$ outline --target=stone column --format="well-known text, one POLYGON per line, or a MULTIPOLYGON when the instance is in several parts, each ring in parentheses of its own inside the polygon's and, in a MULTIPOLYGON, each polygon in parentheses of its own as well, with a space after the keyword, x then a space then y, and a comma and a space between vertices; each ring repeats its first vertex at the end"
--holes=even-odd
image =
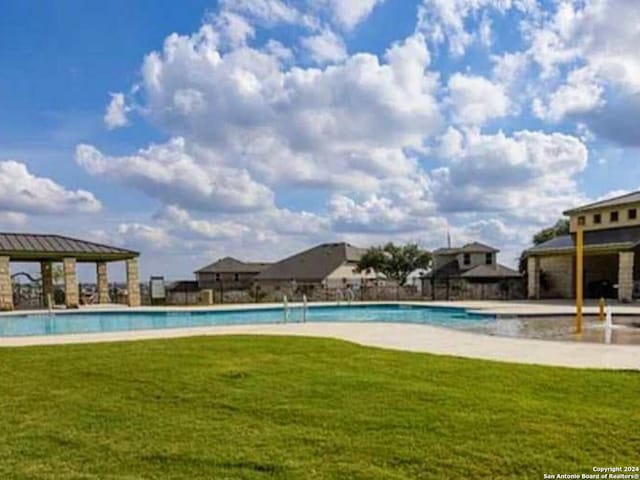
POLYGON ((126 259, 126 273, 127 281, 128 301, 128 305, 132 307, 136 307, 141 305, 140 289, 139 284, 139 274, 137 258, 126 259))
POLYGON ((76 258, 63 258, 63 266, 65 290, 65 303, 67 308, 78 308, 79 304, 79 287, 77 279, 76 264, 76 258))
POLYGON ((0 256, 0 310, 13 310, 13 293, 10 269, 10 257, 6 256, 0 256))
POLYGON ((53 285, 53 266, 51 261, 43 261, 40 263, 41 269, 42 295, 43 305, 48 308, 53 306, 53 292, 54 294, 53 285), (49 301, 50 301, 52 305, 49 305, 49 301))
POLYGON ((619 252, 618 286, 618 300, 622 302, 629 302, 632 300, 633 288, 634 253, 633 251, 632 251, 626 251, 622 252, 619 252))
POLYGON ((529 299, 540 299, 540 259, 536 256, 529 256, 527 259, 527 264, 528 282, 527 295, 529 299))
POLYGON ((109 290, 108 285, 107 266, 107 262, 97 262, 96 265, 97 285, 98 301, 99 304, 104 304, 109 303, 109 290))

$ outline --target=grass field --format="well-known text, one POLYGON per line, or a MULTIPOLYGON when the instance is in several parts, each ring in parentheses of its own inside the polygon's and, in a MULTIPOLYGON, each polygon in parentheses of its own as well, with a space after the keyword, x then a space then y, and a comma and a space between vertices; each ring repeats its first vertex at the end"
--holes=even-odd
POLYGON ((365 348, 333 340, 272 337, 218 337, 77 346, 0 349, 0 478, 46 479, 200 479, 259 479, 268 478, 325 479, 542 478, 543 473, 587 473, 596 465, 640 464, 640 375, 636 372, 605 372, 513 365, 365 348))

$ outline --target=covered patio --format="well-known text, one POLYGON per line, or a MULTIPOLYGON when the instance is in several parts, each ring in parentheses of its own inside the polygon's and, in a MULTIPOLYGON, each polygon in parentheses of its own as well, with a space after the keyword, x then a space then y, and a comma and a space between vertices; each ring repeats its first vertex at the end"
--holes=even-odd
POLYGON ((78 263, 95 263, 98 304, 110 303, 107 270, 107 262, 125 261, 126 267, 127 301, 129 306, 139 306, 141 302, 139 282, 138 259, 139 253, 134 251, 54 234, 6 233, 0 233, 0 310, 14 310, 11 270, 11 262, 32 262, 40 264, 43 303, 49 307, 54 292, 53 263, 62 263, 66 308, 75 308, 79 307, 79 287, 76 269, 78 263))
MULTIPOLYGON (((630 302, 637 296, 635 287, 640 280, 640 265, 636 260, 640 245, 640 227, 607 230, 585 231, 584 236, 584 282, 586 298, 615 298, 622 302, 630 302)), ((528 299, 571 298, 575 296, 575 261, 576 255, 575 234, 559 237, 527 250, 528 299)))

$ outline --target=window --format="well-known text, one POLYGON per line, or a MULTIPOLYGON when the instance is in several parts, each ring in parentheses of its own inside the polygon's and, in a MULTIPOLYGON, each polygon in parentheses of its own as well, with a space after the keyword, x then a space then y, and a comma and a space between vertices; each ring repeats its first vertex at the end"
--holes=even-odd
POLYGON ((463 260, 464 265, 470 265, 471 261, 470 254, 468 253, 464 253, 463 260))
POLYGON ((220 273, 216 273, 215 276, 215 281, 218 282, 220 281, 220 273))
POLYGON ((234 281, 237 282, 239 281, 239 275, 240 274, 236 273, 234 275, 234 281))
POLYGON ((602 215, 600 214, 594 214, 593 219, 593 223, 596 224, 601 224, 602 222, 602 215))
POLYGON ((619 216, 618 211, 614 211, 610 213, 610 222, 615 223, 613 222, 618 222, 619 216))
POLYGON ((579 216, 577 220, 578 225, 583 226, 585 225, 586 221, 585 216, 579 216))
POLYGON ((628 212, 628 219, 631 220, 635 220, 637 217, 637 211, 634 207, 634 209, 629 209, 628 212))
POLYGON ((493 257, 492 253, 486 253, 485 257, 485 261, 486 265, 492 265, 493 261, 493 257))

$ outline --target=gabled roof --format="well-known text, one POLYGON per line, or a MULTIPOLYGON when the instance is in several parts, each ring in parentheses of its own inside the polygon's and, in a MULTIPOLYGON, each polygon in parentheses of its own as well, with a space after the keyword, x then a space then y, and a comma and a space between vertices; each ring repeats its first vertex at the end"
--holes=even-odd
POLYGON ((466 270, 461 270, 457 260, 453 260, 427 275, 425 277, 446 278, 465 278, 469 279, 476 278, 512 278, 521 277, 521 274, 515 270, 500 264, 492 265, 479 265, 466 270))
POLYGON ((425 277, 440 277, 438 278, 447 277, 456 277, 460 275, 461 270, 459 264, 457 260, 453 260, 430 272, 425 277))
POLYGON ((640 203, 640 191, 636 191, 630 193, 595 202, 571 209, 564 212, 565 215, 570 215, 578 213, 602 208, 620 206, 635 203, 640 203))
MULTIPOLYGON (((640 227, 634 227, 620 228, 601 230, 584 231, 584 244, 585 250, 602 249, 602 248, 613 247, 620 249, 629 249, 634 247, 640 243, 640 227)), ((575 250, 575 236, 572 234, 559 236, 541 244, 526 250, 526 254, 531 255, 543 253, 569 253, 575 250)))
POLYGON ((55 234, 7 233, 0 232, 0 255, 8 256, 14 261, 60 260, 66 257, 73 257, 80 261, 123 260, 139 256, 138 252, 126 249, 74 238, 55 234))
POLYGON ((466 271, 460 275, 463 278, 517 278, 523 276, 520 272, 500 264, 494 265, 496 266, 480 265, 466 271))
POLYGON ((244 262, 232 257, 226 257, 221 259, 196 271, 195 273, 258 273, 269 267, 272 263, 260 262, 244 262))
POLYGON ((478 242, 473 242, 467 244, 462 247, 450 248, 442 248, 438 249, 433 252, 434 254, 445 255, 455 255, 461 253, 495 253, 499 252, 499 250, 485 244, 478 242))
POLYGON ((365 250, 346 243, 328 243, 322 244, 279 261, 262 272, 256 277, 256 281, 265 280, 289 280, 294 279, 298 281, 321 282, 340 266, 347 262, 355 263, 359 261, 365 250))

